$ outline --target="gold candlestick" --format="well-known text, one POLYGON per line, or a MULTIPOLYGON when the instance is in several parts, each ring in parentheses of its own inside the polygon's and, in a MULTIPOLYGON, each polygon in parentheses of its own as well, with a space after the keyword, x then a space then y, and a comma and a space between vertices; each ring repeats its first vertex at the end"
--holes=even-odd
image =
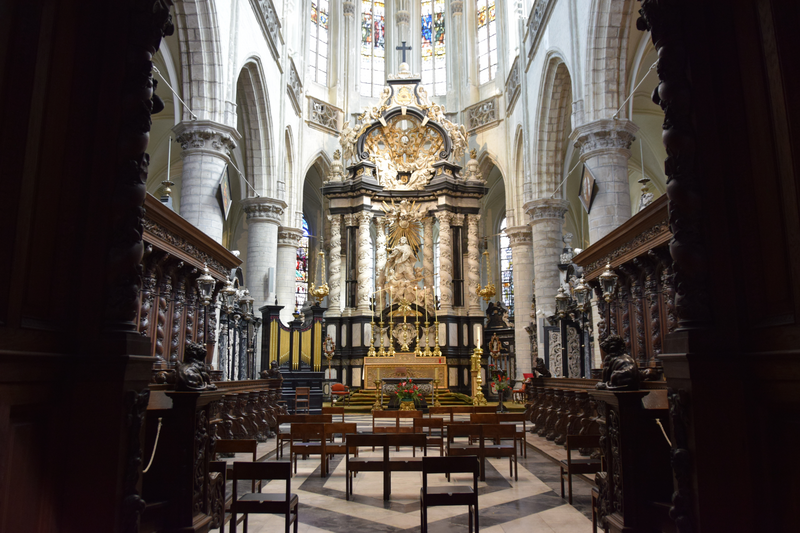
MULTIPOLYGON (((376 351, 374 347, 375 325, 374 319, 375 315, 375 302, 373 298, 371 303, 372 311, 371 320, 370 325, 371 323, 370 340, 370 345, 367 356, 370 357, 376 357, 376 351)), ((374 292, 372 297, 374 298, 374 292)))
POLYGON ((429 331, 430 323, 426 320, 424 324, 425 326, 424 333, 425 331, 425 345, 423 353, 424 356, 429 357, 432 355, 429 344, 429 331))
POLYGON ((439 344, 439 328, 438 317, 434 323, 435 333, 435 341, 433 353, 433 356, 438 357, 442 355, 439 344))
POLYGON ((382 410, 382 383, 380 379, 375 379, 376 391, 376 400, 372 407, 372 411, 378 411, 382 410))
POLYGON ((436 407, 441 407, 441 406, 438 399, 438 386, 440 382, 440 381, 437 376, 437 378, 433 381, 434 385, 433 406, 436 407))
POLYGON ((414 286, 415 298, 415 304, 416 308, 415 313, 415 333, 416 337, 415 356, 421 356, 422 352, 420 348, 419 316, 418 309, 418 287, 414 286))

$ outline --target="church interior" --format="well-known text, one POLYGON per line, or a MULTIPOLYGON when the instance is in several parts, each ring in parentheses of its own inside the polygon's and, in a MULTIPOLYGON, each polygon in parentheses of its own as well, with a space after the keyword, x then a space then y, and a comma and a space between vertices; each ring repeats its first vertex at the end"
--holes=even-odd
POLYGON ((6 259, 0 263, 0 532, 193 532, 248 530, 268 532, 431 531, 689 533, 797 531, 800 468, 791 458, 800 436, 800 108, 790 88, 800 81, 800 5, 790 0, 175 0, 10 0, 0 5, 0 145, 6 165, 0 188, 0 238, 6 259))

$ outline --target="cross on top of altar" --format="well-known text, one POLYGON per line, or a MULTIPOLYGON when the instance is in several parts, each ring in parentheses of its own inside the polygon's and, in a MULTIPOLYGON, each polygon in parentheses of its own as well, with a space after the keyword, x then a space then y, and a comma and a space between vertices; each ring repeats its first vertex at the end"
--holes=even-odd
POLYGON ((406 63, 407 62, 406 57, 406 52, 411 50, 413 48, 411 47, 406 45, 406 41, 402 41, 402 45, 396 47, 396 50, 402 52, 402 63, 406 63))

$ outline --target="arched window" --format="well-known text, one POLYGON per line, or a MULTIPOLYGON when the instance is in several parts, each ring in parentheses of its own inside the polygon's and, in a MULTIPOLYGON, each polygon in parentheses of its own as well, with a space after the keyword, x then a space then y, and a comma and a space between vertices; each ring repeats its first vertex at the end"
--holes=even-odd
POLYGON ((362 96, 380 96, 384 85, 385 69, 385 8, 383 0, 362 0, 361 76, 360 83, 362 96))
POLYGON ((309 255, 309 241, 310 233, 308 224, 304 216, 302 222, 303 238, 301 238, 300 245, 297 249, 296 266, 296 303, 299 307, 303 305, 307 298, 308 291, 309 269, 308 257, 309 255))
POLYGON ((329 11, 328 0, 312 0, 311 7, 310 51, 309 65, 311 69, 312 79, 320 84, 327 85, 327 68, 329 41, 329 19, 328 15, 329 11))
POLYGON ((505 231, 507 222, 506 217, 501 221, 500 230, 499 249, 500 267, 501 289, 501 300, 509 311, 509 316, 513 316, 514 306, 513 264, 512 255, 512 251, 510 245, 510 240, 505 231))
POLYGON ((421 0, 421 30, 422 84, 430 95, 446 95, 446 55, 445 32, 445 0, 421 0))
POLYGON ((478 61, 479 83, 482 84, 494 79, 497 68, 497 49, 495 0, 477 0, 478 61))

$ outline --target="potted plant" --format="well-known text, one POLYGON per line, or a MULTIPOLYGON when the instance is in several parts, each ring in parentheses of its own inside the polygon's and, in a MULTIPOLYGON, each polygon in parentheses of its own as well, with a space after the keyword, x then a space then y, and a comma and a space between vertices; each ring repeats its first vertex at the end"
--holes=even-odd
POLYGON ((398 384, 396 393, 398 398, 400 401, 400 410, 414 410, 417 402, 421 397, 421 394, 417 385, 413 383, 413 379, 409 379, 398 384))

